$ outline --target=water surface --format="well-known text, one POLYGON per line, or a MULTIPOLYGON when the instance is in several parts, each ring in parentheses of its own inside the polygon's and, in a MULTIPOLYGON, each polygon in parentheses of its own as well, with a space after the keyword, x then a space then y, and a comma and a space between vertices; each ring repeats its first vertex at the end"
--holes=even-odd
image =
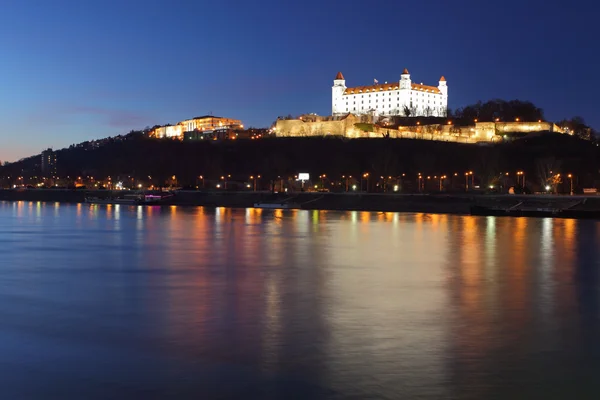
POLYGON ((599 264, 600 222, 589 221, 389 213, 261 210, 249 209, 68 205, 28 202, 0 203, 0 383, 3 398, 20 399, 51 398, 121 399, 198 398, 424 399, 541 398, 598 398, 600 394, 600 341, 599 264))

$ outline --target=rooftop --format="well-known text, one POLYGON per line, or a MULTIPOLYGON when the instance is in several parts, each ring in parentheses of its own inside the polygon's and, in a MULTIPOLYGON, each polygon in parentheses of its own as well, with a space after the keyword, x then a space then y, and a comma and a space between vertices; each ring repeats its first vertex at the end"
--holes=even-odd
MULTIPOLYGON (((362 86, 349 88, 346 88, 344 94, 354 94, 370 92, 375 92, 396 90, 400 89, 397 82, 390 84, 378 84, 366 86, 362 86)), ((437 87, 420 84, 412 83, 411 86, 412 90, 427 92, 438 94, 442 93, 437 87)))

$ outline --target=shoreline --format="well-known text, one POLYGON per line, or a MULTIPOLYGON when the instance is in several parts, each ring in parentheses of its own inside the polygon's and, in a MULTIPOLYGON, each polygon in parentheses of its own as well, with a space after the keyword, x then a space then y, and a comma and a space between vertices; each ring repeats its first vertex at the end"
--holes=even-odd
MULTIPOLYGON (((571 208, 582 211, 600 213, 600 195, 523 195, 456 193, 421 194, 371 193, 336 193, 302 192, 286 194, 274 194, 270 192, 226 192, 204 191, 176 191, 174 196, 161 205, 245 208, 253 208, 255 203, 264 202, 280 202, 289 201, 300 205, 300 209, 309 210, 388 212, 409 212, 464 215, 470 215, 473 206, 510 208, 516 204, 522 204, 530 209, 543 208, 571 208)), ((85 198, 91 191, 60 189, 9 189, 0 191, 0 201, 20 201, 72 203, 85 203, 85 198)), ((123 191, 93 191, 95 197, 106 198, 122 195, 123 191)))

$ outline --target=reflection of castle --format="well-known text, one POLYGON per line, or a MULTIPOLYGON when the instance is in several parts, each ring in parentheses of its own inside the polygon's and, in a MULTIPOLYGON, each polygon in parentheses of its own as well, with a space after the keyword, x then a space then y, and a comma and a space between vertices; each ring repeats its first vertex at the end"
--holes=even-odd
POLYGON ((337 73, 332 90, 332 115, 341 115, 351 113, 358 115, 367 114, 388 116, 392 115, 411 116, 426 116, 443 117, 447 115, 448 90, 446 79, 442 76, 437 87, 420 84, 412 83, 408 70, 404 69, 399 82, 379 84, 375 79, 375 85, 348 88, 345 83, 345 79, 341 72, 337 73))

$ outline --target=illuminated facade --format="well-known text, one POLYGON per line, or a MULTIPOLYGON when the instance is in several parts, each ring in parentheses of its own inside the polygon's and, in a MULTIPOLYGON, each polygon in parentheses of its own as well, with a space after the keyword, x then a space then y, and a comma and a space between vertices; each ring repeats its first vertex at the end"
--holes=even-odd
POLYGON ((171 125, 159 127, 154 130, 151 135, 157 138, 166 138, 183 139, 186 133, 194 132, 198 134, 210 134, 216 131, 238 129, 243 129, 243 125, 240 120, 211 116, 202 116, 179 122, 175 125, 171 125))
POLYGON ((57 175, 57 160, 56 153, 51 149, 47 149, 41 153, 41 171, 43 176, 48 177, 52 177, 57 175))
POLYGON ((376 84, 368 86, 346 87, 346 80, 340 71, 335 78, 332 90, 332 116, 338 116, 350 113, 357 115, 369 114, 376 116, 428 116, 443 117, 447 115, 448 89, 446 80, 442 75, 437 86, 430 86, 412 82, 408 70, 404 69, 399 82, 376 84))

